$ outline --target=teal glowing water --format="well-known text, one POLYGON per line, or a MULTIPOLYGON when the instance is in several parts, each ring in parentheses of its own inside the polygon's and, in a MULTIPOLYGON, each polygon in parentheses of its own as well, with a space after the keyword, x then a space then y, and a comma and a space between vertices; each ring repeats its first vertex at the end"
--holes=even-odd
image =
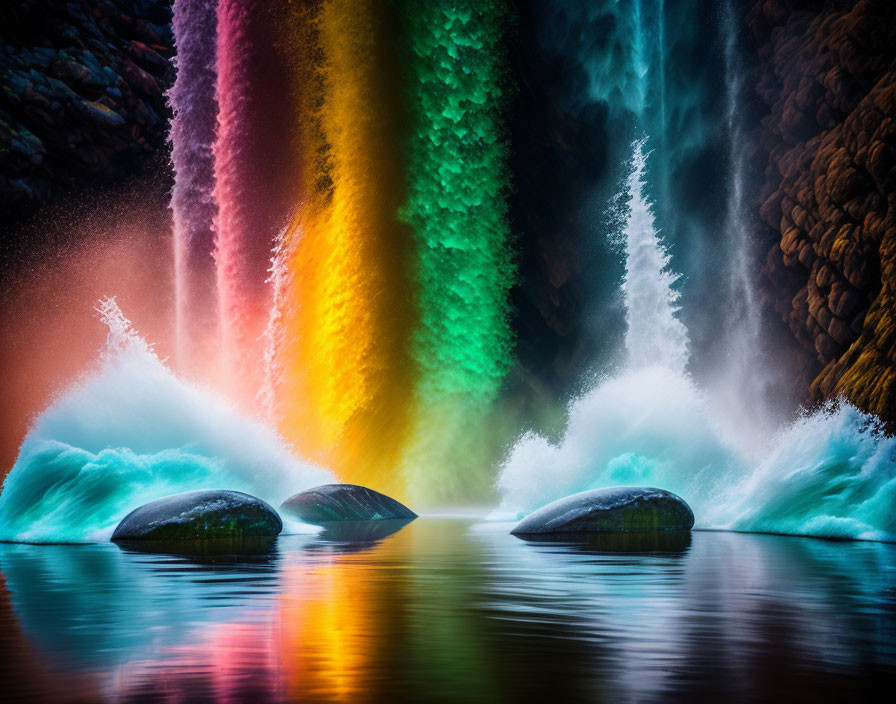
POLYGON ((272 430, 240 414, 219 396, 179 380, 131 328, 113 302, 104 302, 102 312, 110 331, 107 347, 98 370, 73 387, 38 418, 23 443, 17 461, 7 477, 0 498, 0 539, 40 542, 72 542, 107 539, 120 519, 139 505, 170 494, 191 489, 222 488, 244 491, 276 504, 296 492, 333 479, 329 473, 298 461, 272 430))
POLYGON ((504 512, 522 516, 548 502, 582 490, 618 485, 651 485, 677 492, 693 507, 698 527, 785 533, 829 537, 896 541, 896 439, 883 434, 874 418, 845 403, 804 415, 747 454, 725 438, 699 391, 688 379, 660 367, 653 367, 608 378, 571 405, 566 433, 557 445, 533 433, 522 437, 506 460, 499 479, 504 512))

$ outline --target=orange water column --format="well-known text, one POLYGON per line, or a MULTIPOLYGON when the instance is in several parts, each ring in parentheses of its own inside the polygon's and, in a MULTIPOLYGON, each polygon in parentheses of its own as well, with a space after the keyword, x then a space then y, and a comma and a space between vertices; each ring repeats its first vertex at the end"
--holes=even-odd
POLYGON ((358 482, 400 497, 404 492, 396 473, 407 429, 412 376, 407 347, 415 311, 409 278, 410 229, 395 218, 404 197, 404 170, 400 155, 404 122, 400 75, 388 4, 364 0, 327 0, 312 10, 302 9, 293 17, 301 54, 303 177, 308 189, 294 221, 284 236, 279 262, 285 282, 278 297, 277 402, 281 430, 302 454, 335 470, 342 480, 358 482))

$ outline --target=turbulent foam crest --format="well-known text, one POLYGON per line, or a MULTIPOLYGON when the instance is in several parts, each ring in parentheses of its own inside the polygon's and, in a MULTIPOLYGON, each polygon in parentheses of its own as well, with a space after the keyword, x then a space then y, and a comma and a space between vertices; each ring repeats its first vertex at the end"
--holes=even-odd
POLYGON ((699 520, 709 507, 724 478, 737 469, 739 463, 714 431, 711 417, 700 393, 686 376, 658 365, 625 372, 604 380, 570 405, 567 430, 563 439, 557 446, 530 432, 518 442, 502 467, 498 484, 504 499, 504 509, 524 513, 575 492, 618 485, 654 485, 682 495, 692 506, 699 520))
POLYGON ((896 519, 891 511, 896 499, 896 438, 885 436, 873 417, 844 402, 800 417, 750 457, 727 444, 713 422, 713 415, 698 390, 680 374, 655 366, 625 373, 604 381, 570 406, 568 430, 559 445, 531 433, 520 439, 505 462, 497 484, 503 496, 502 512, 521 516, 563 496, 590 489, 621 485, 650 485, 670 490, 682 496, 693 507, 698 527, 879 540, 896 540, 896 519))
POLYGON ((877 419, 847 403, 831 404, 817 412, 803 416, 779 433, 771 449, 738 486, 724 510, 717 518, 720 525, 742 530, 878 540, 896 540, 896 515, 892 512, 896 498, 896 438, 884 434, 877 419))
POLYGON ((112 300, 103 301, 100 308, 110 333, 99 370, 72 388, 39 417, 23 443, 17 461, 7 477, 0 498, 0 539, 41 542, 76 542, 107 537, 122 517, 141 504, 182 490, 224 488, 248 492, 275 505, 295 492, 333 480, 327 472, 299 461, 285 447, 276 432, 238 413, 223 398, 179 380, 140 338, 112 300))
POLYGON ((680 494, 693 508, 698 526, 844 538, 896 540, 896 520, 892 512, 896 491, 896 438, 885 436, 877 420, 845 402, 804 415, 771 438, 755 435, 749 453, 729 443, 717 420, 724 409, 713 407, 684 372, 687 356, 687 331, 678 320, 668 256, 657 237, 649 205, 643 195, 644 143, 637 143, 629 182, 630 212, 625 228, 627 264, 624 291, 629 322, 626 344, 630 354, 626 370, 604 380, 570 405, 567 430, 558 445, 530 432, 519 440, 504 463, 497 483, 504 499, 499 513, 522 515, 564 496, 590 489, 618 485, 651 485, 680 494))

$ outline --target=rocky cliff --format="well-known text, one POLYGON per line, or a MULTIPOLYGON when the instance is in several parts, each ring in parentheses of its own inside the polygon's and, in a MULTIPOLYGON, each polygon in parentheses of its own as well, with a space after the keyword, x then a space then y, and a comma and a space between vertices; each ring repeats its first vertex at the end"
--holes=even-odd
POLYGON ((167 114, 165 91, 173 78, 170 2, 163 0, 15 0, 0 7, 0 158, 0 219, 16 218, 72 184, 114 182, 160 152, 166 142, 167 114))
POLYGON ((890 0, 762 0, 753 6, 747 18, 759 52, 758 94, 766 107, 758 141, 766 167, 760 214, 769 231, 771 244, 764 270, 770 300, 805 349, 808 370, 813 378, 809 394, 814 402, 844 396, 863 409, 874 412, 891 424, 896 423, 896 12, 890 0))

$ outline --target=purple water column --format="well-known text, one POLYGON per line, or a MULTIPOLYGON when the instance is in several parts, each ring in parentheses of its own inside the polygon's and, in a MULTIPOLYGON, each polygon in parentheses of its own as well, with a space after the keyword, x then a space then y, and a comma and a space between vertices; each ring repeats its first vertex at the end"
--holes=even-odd
POLYGON ((173 215, 175 257, 177 362, 181 370, 200 373, 209 360, 208 352, 217 344, 218 320, 214 222, 217 213, 213 149, 217 120, 216 77, 216 4, 214 0, 174 0, 173 11, 177 73, 175 82, 168 95, 173 114, 170 132, 175 183, 170 204, 173 215))

